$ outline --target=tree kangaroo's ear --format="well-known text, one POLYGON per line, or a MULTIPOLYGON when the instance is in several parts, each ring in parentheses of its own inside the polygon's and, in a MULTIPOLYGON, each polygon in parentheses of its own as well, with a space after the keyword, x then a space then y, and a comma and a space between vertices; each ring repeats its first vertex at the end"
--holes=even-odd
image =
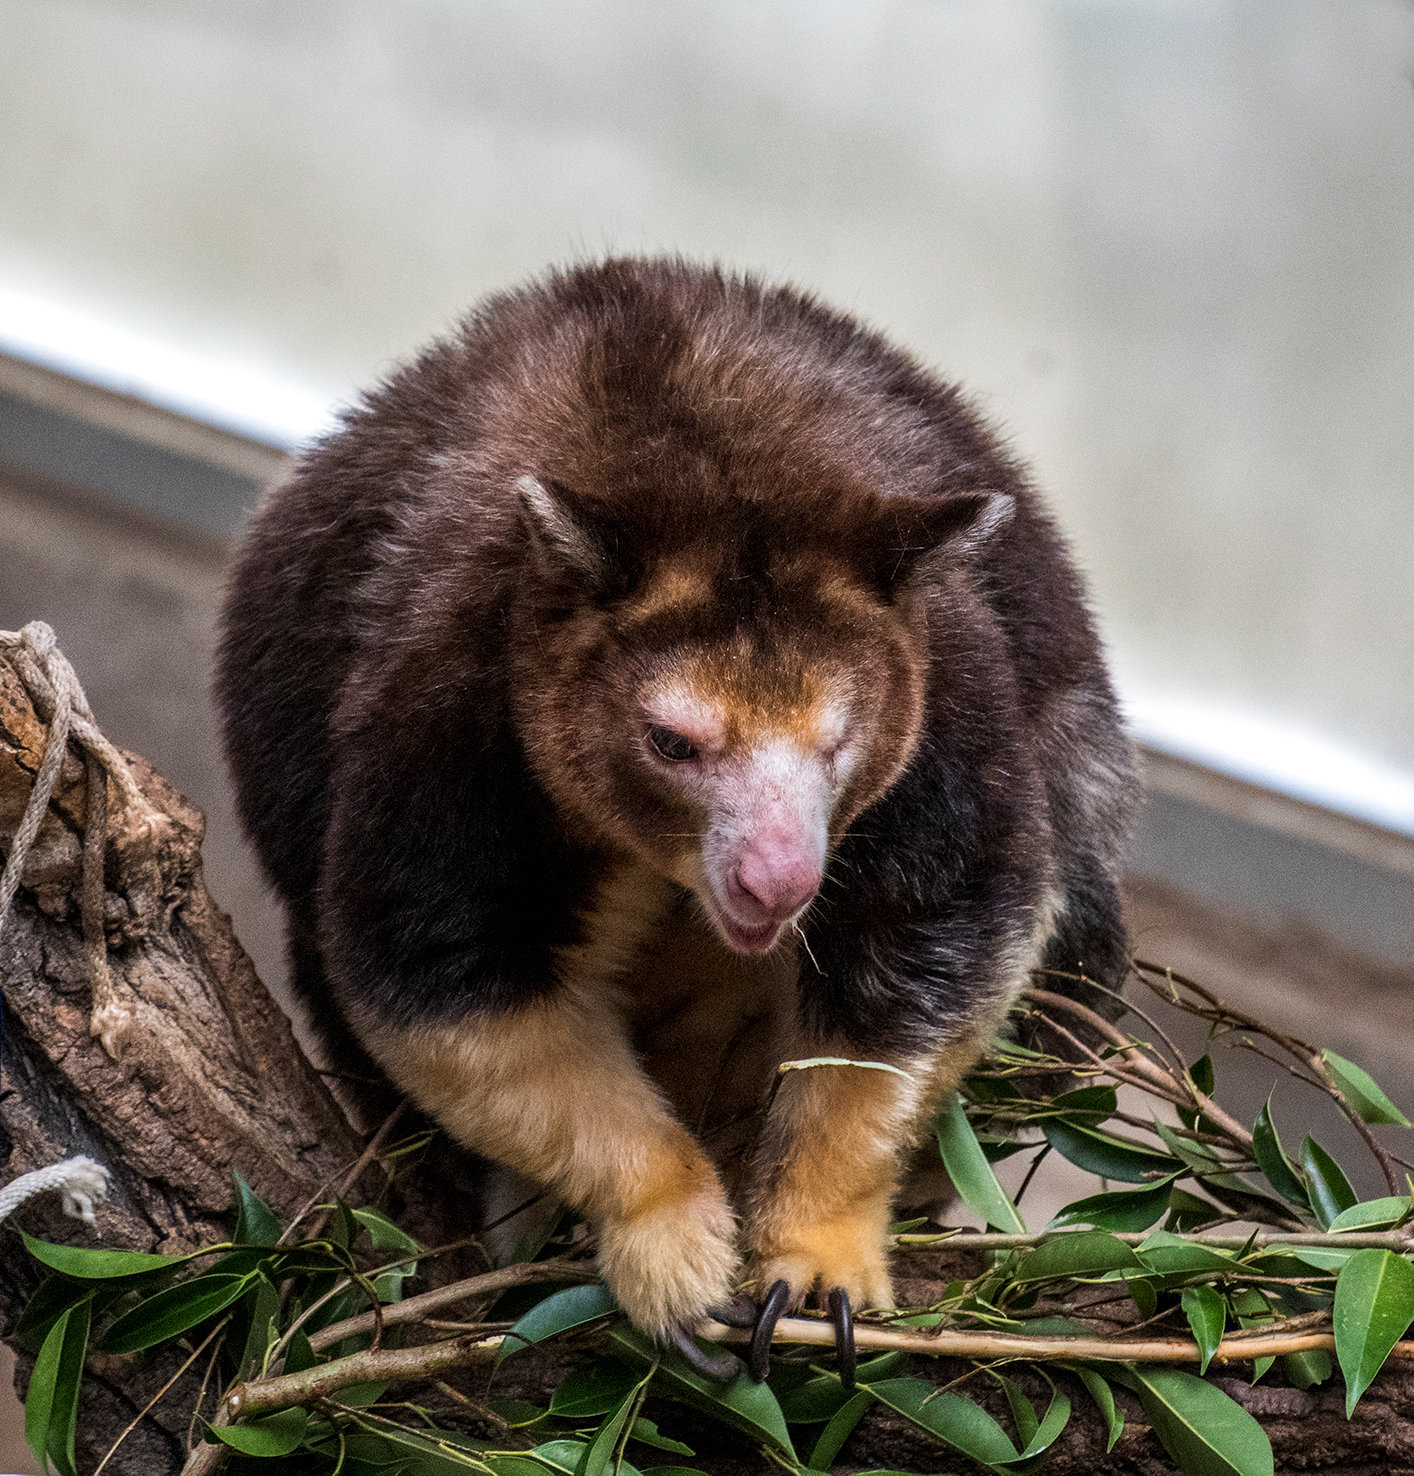
POLYGON ((526 474, 520 477, 515 484, 524 512, 531 543, 543 572, 550 574, 575 574, 591 583, 598 583, 607 572, 607 549, 593 523, 592 515, 584 499, 560 483, 526 474))
POLYGON ((917 497, 889 498, 882 504, 878 522, 878 569, 885 586, 900 586, 941 558, 970 557, 1011 520, 1016 505, 1013 494, 989 488, 931 498, 917 497))

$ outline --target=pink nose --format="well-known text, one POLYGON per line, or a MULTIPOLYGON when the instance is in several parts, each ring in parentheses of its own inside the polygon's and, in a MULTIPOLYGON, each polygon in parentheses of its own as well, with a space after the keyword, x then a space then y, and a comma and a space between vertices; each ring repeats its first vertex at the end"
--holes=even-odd
POLYGON ((729 875, 728 890, 731 900, 746 911, 764 914, 763 920, 783 920, 796 912, 815 895, 821 881, 821 871, 816 861, 799 846, 766 841, 745 852, 729 875))

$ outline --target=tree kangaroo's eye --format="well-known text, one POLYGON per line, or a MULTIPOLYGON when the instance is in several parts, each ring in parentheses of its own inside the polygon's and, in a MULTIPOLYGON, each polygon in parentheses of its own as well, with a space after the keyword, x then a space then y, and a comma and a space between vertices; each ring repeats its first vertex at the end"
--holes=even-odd
POLYGON ((665 726, 653 725, 648 729, 648 740, 659 756, 668 761, 676 763, 690 762, 700 757, 698 748, 686 737, 665 726))

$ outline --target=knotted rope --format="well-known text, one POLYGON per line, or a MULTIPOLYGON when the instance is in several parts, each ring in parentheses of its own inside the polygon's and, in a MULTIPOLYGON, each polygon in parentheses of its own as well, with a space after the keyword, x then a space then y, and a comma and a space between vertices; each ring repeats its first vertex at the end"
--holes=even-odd
MULTIPOLYGON (((58 648, 54 631, 43 621, 33 621, 18 631, 0 631, 0 653, 8 656, 39 716, 49 725, 44 754, 22 818, 14 836, 0 880, 0 936, 4 930, 27 861, 48 809, 70 737, 82 749, 88 785, 82 860, 81 915, 85 955, 93 996, 90 1031, 115 1060, 135 1019, 129 1005, 119 997, 108 964, 104 914, 104 868, 107 837, 109 780, 116 786, 120 808, 147 815, 152 810, 121 754, 99 729, 74 670, 58 648)), ((0 1192, 0 1220, 34 1194, 57 1187, 63 1191, 65 1213, 93 1222, 93 1202, 106 1196, 108 1171, 90 1158, 78 1157, 24 1175, 0 1192)), ((0 1026, 3 1030, 3 1003, 0 999, 0 1026)))

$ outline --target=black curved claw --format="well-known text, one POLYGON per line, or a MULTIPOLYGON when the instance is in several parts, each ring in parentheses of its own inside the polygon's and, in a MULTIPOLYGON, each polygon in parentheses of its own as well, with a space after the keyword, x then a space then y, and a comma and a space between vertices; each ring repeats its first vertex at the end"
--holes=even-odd
POLYGON ((772 1286, 758 1312, 749 1345, 748 1367, 752 1378, 758 1383, 764 1381, 769 1373, 771 1340, 776 1326, 790 1299, 790 1286, 785 1280, 777 1280, 772 1286))
POLYGON ((674 1324, 669 1334, 671 1341, 694 1370, 708 1380, 719 1383, 728 1383, 734 1381, 741 1367, 740 1361, 732 1354, 725 1352, 716 1357, 703 1351, 697 1343, 690 1328, 683 1323, 674 1324))
POLYGON ((709 1315, 728 1326, 736 1328, 749 1328, 754 1326, 758 1313, 757 1305, 745 1294, 739 1294, 728 1303, 709 1308, 709 1315))
POLYGON ((844 1390, 849 1391, 855 1388, 856 1352, 852 1311, 849 1296, 843 1288, 835 1288, 829 1293, 828 1302, 830 1319, 834 1327, 839 1376, 844 1390))

